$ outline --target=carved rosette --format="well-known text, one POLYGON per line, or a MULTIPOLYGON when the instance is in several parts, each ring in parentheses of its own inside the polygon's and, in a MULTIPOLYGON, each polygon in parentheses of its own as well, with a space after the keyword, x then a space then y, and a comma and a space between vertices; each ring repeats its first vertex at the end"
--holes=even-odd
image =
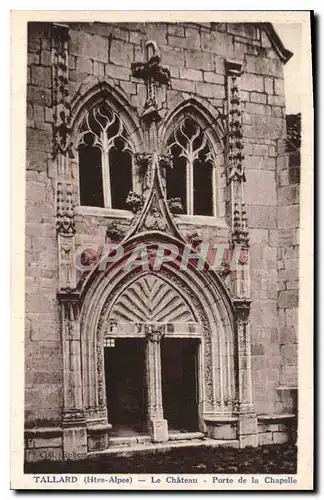
POLYGON ((69 27, 63 24, 53 23, 52 26, 52 94, 53 116, 53 157, 56 158, 59 154, 73 159, 70 120, 70 103, 68 69, 68 51, 69 47, 68 43, 70 38, 69 33, 69 27))

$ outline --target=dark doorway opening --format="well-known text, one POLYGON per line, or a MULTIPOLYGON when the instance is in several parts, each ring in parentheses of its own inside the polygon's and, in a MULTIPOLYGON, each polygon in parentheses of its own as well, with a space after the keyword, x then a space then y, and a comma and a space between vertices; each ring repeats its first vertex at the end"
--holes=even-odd
POLYGON ((146 394, 145 373, 145 345, 143 339, 115 339, 111 347, 105 347, 105 367, 106 389, 108 413, 108 421, 113 425, 111 435, 124 436, 128 435, 145 434, 146 430, 147 398, 146 394))
POLYGON ((199 341, 196 339, 174 339, 166 338, 162 340, 161 349, 162 389, 164 416, 168 421, 168 425, 169 431, 198 431, 198 349, 199 341))

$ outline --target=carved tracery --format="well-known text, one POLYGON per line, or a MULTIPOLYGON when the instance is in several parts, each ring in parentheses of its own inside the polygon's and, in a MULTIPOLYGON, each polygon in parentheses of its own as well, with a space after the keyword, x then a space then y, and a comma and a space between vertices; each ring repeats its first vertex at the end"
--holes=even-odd
POLYGON ((206 135, 198 123, 190 117, 187 117, 180 122, 171 135, 167 144, 167 152, 172 155, 173 161, 173 169, 168 168, 166 174, 167 195, 171 198, 180 198, 185 212, 189 214, 212 215, 214 211, 213 202, 213 188, 214 180, 213 170, 215 163, 214 153, 206 135))
POLYGON ((133 188, 132 160, 133 154, 133 148, 125 127, 117 113, 103 100, 87 112, 79 128, 77 142, 79 155, 80 189, 81 204, 101 206, 116 208, 126 208, 126 200, 128 192, 133 188))

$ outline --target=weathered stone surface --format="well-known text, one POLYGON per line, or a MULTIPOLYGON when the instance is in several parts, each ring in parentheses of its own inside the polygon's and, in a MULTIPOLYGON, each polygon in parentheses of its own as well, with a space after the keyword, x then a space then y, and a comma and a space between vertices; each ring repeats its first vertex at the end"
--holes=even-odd
POLYGON ((299 295, 297 290, 286 290, 288 291, 283 291, 279 292, 278 299, 278 307, 281 308, 293 308, 298 307, 298 295, 299 295))
POLYGON ((245 73, 243 73, 241 80, 241 89, 247 91, 264 92, 264 79, 262 76, 253 74, 245 73))
POLYGON ((134 45, 129 43, 123 42, 119 40, 113 40, 110 48, 109 55, 109 61, 114 64, 128 67, 130 71, 131 63, 135 61, 134 52, 134 45))
POLYGON ((218 99, 224 98, 225 94, 225 91, 223 86, 214 84, 201 82, 197 82, 196 85, 196 91, 198 94, 208 98, 220 98, 218 99))
POLYGON ((198 69, 206 71, 214 71, 214 58, 212 54, 204 52, 192 50, 185 50, 185 64, 187 68, 198 69))
POLYGON ((297 338, 295 330, 296 329, 292 326, 288 326, 284 327, 281 327, 280 330, 280 343, 283 344, 290 344, 295 343, 297 342, 297 338))
POLYGON ((270 77, 265 77, 264 80, 264 89, 266 93, 271 95, 274 94, 274 79, 270 77))
POLYGON ((92 74, 93 70, 93 64, 91 59, 82 57, 77 57, 76 60, 76 71, 82 73, 88 74, 92 74))
POLYGON ((278 224, 280 228, 291 228, 298 227, 299 225, 299 206, 297 205, 287 205, 283 206, 279 206, 278 209, 278 224))
MULTIPOLYGON (((108 62, 108 39, 104 37, 95 35, 90 35, 81 31, 70 30, 69 34, 70 34, 71 39, 69 43, 69 51, 71 55, 90 58, 103 62, 108 62)), ((122 47, 116 40, 114 43, 114 51, 118 50, 118 48, 123 51, 122 47)), ((122 57, 122 54, 119 56, 122 57)))
POLYGON ((269 229, 276 228, 277 224, 277 207, 260 205, 257 205, 248 207, 248 212, 249 228, 267 228, 269 229))
POLYGON ((129 80, 130 78, 130 69, 125 67, 112 64, 105 64, 105 75, 109 77, 114 78, 125 80, 129 80))
POLYGON ((170 23, 172 24, 168 24, 167 29, 168 34, 174 36, 181 37, 185 37, 185 27, 178 23, 170 23))
POLYGON ((245 190, 245 199, 247 204, 252 205, 268 205, 272 206, 276 204, 277 199, 276 190, 276 185, 275 172, 263 170, 256 170, 250 169, 248 173, 248 178, 249 182, 246 183, 245 190))
POLYGON ((193 69, 181 68, 180 69, 180 78, 182 79, 196 81, 201 81, 203 77, 203 75, 202 71, 193 69))
POLYGON ((166 45, 160 45, 159 47, 161 54, 161 59, 163 64, 166 65, 181 66, 183 67, 185 63, 185 59, 184 50, 179 48, 173 47, 166 45))
POLYGON ((200 50, 200 34, 198 30, 198 29, 186 27, 185 30, 185 37, 172 36, 168 36, 168 44, 171 46, 200 50))
POLYGON ((224 76, 222 75, 220 75, 214 72, 204 71, 203 73, 203 77, 204 81, 211 83, 219 84, 220 85, 224 85, 224 76))
POLYGON ((267 100, 267 97, 265 93, 251 92, 250 95, 250 102, 265 104, 266 104, 267 100))
POLYGON ((288 432, 274 432, 273 435, 273 443, 276 444, 280 444, 287 443, 289 440, 289 436, 288 432))

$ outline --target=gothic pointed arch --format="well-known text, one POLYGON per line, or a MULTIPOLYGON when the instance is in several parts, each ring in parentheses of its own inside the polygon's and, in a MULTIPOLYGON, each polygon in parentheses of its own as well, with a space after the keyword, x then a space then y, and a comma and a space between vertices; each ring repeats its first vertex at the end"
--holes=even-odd
POLYGON ((147 274, 130 285, 123 291, 114 304, 110 313, 110 320, 114 322, 122 321, 135 322, 162 322, 166 321, 171 322, 191 322, 195 321, 194 315, 189 306, 181 296, 175 292, 174 288, 170 286, 167 282, 155 275, 151 274, 147 274))
POLYGON ((214 413, 227 414, 232 412, 237 398, 237 390, 235 378, 234 315, 232 302, 220 279, 212 272, 198 271, 190 261, 184 269, 179 269, 179 262, 166 262, 157 272, 149 268, 143 269, 141 265, 129 268, 126 264, 132 253, 143 241, 148 248, 159 243, 171 244, 183 249, 184 244, 170 234, 162 237, 160 233, 151 231, 144 235, 134 235, 125 242, 124 255, 119 261, 113 262, 101 271, 97 269, 85 283, 81 293, 82 304, 81 311, 81 325, 82 363, 85 368, 83 384, 88 387, 86 406, 90 409, 100 408, 103 413, 106 407, 103 365, 103 339, 110 336, 111 323, 116 323, 116 332, 127 322, 127 336, 145 336, 144 325, 149 322, 148 317, 153 323, 160 322, 171 328, 169 336, 178 328, 183 329, 185 324, 200 338, 202 351, 201 380, 201 410, 203 414, 214 413), (159 289, 167 292, 172 300, 165 304, 166 308, 153 312, 152 307, 153 294, 159 289), (151 297, 151 306, 142 292, 149 282, 146 294, 151 297), (132 300, 141 301, 140 307, 131 308, 132 300))
POLYGON ((115 81, 108 77, 96 77, 91 75, 81 83, 74 97, 71 102, 71 127, 74 140, 79 126, 89 109, 93 107, 104 99, 107 100, 115 113, 118 113, 128 132, 134 145, 136 152, 142 152, 144 143, 142 131, 140 126, 139 117, 136 109, 130 103, 126 94, 120 86, 116 85, 115 81))
POLYGON ((222 139, 224 135, 222 120, 217 110, 208 103, 204 103, 201 99, 192 97, 177 104, 167 117, 160 131, 162 149, 173 157, 173 169, 166 170, 166 187, 167 197, 172 200, 178 198, 181 203, 184 214, 212 216, 217 215, 217 206, 216 187, 217 181, 216 166, 223 163, 223 158, 219 160, 218 155, 223 155, 223 146, 222 139))
POLYGON ((192 97, 186 99, 183 93, 179 93, 169 105, 170 110, 160 127, 159 131, 161 142, 161 149, 164 150, 168 139, 174 129, 185 117, 189 116, 194 119, 207 135, 214 146, 216 154, 222 153, 224 149, 223 139, 225 135, 225 126, 220 112, 206 100, 198 96, 192 97))
POLYGON ((127 209, 127 197, 129 192, 138 190, 138 174, 135 159, 136 154, 141 150, 143 143, 142 133, 136 111, 131 107, 124 92, 109 79, 89 77, 81 84, 71 105, 73 119, 72 124, 72 137, 79 180, 78 198, 80 206, 90 206, 114 209, 127 209))

